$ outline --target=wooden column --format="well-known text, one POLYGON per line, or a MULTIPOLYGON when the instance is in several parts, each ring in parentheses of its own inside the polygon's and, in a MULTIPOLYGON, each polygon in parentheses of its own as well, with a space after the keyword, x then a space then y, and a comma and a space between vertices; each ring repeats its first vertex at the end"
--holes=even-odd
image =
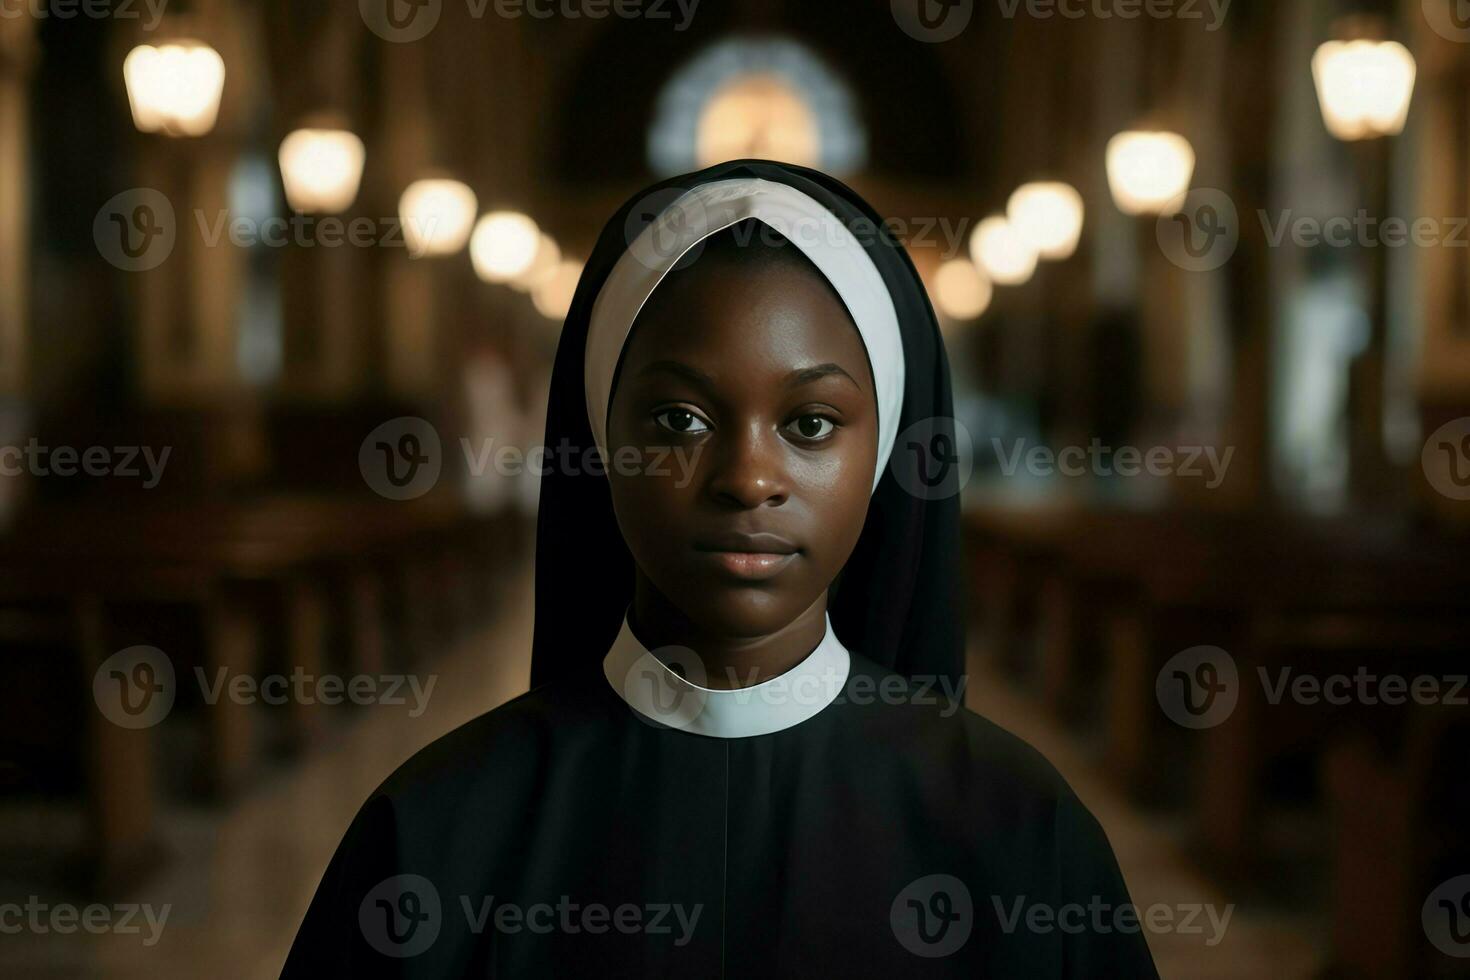
POLYGON ((201 788, 206 794, 219 798, 229 798, 243 787, 255 761, 255 715, 259 705, 235 701, 230 695, 229 679, 238 676, 259 677, 259 637, 255 614, 243 599, 221 586, 205 605, 205 667, 211 685, 224 670, 225 683, 215 703, 205 705, 208 753, 206 768, 200 775, 201 788))
POLYGON ((87 807, 90 839, 85 857, 87 875, 106 888, 125 888, 157 863, 162 853, 155 835, 157 804, 156 758, 153 727, 127 729, 114 723, 94 701, 93 678, 100 666, 113 652, 104 603, 98 595, 83 595, 73 601, 73 616, 88 689, 77 693, 89 704, 87 807))
POLYGON ((0 292, 0 398, 23 395, 26 387, 26 375, 29 284, 29 125, 29 88, 34 59, 33 21, 28 17, 0 17, 0 283, 8 284, 0 292))

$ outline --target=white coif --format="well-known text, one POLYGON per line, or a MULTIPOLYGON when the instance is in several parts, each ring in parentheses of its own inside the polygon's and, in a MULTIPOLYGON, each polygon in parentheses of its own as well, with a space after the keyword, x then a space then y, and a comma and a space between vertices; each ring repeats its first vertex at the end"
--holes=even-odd
POLYGON ((882 278, 864 246, 838 218, 809 195, 785 184, 752 177, 705 183, 679 197, 639 234, 615 265, 593 304, 585 354, 585 390, 591 431, 605 459, 610 458, 606 444, 606 423, 614 375, 622 349, 637 315, 662 279, 701 241, 743 220, 755 219, 780 233, 799 249, 834 287, 853 319, 866 349, 875 383, 878 420, 878 451, 872 489, 876 489, 895 442, 904 389, 904 356, 895 306, 882 278))

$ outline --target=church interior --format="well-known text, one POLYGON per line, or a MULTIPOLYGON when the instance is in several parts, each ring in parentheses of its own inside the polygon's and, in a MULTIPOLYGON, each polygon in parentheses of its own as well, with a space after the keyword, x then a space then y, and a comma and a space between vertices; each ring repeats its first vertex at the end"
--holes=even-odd
POLYGON ((0 6, 0 975, 33 978, 276 977, 326 862, 364 796, 423 744, 528 689, 538 468, 552 358, 582 265, 607 218, 640 187, 724 160, 767 157, 832 173, 872 203, 920 271, 944 333, 956 391, 954 439, 927 447, 960 467, 968 642, 964 704, 1029 741, 1054 763, 1107 830, 1165 979, 1470 977, 1470 302, 1470 19, 1454 0, 424 0, 29 0, 0 6))

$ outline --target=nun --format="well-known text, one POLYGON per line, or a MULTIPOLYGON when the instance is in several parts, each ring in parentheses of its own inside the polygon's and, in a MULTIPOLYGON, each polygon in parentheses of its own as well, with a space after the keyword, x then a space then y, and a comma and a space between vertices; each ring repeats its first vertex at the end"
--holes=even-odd
POLYGON ((531 690, 432 743, 393 773, 360 809, 325 872, 286 961, 283 977, 893 977, 1155 978, 1157 973, 1106 835, 1055 770, 1033 748, 962 707, 964 597, 949 368, 935 319, 911 260, 870 207, 836 179, 809 169, 746 159, 674 179, 642 192, 613 215, 590 256, 564 327, 551 381, 538 518, 531 690))

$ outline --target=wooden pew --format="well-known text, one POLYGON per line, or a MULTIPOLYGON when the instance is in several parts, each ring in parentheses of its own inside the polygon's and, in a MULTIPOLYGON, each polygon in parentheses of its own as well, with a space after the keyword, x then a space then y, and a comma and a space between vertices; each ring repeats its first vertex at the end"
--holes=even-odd
POLYGON ((1470 841, 1464 832, 1470 817, 1470 766, 1465 751, 1470 742, 1470 719, 1464 709, 1443 708, 1418 712, 1398 738, 1386 739, 1362 736, 1340 739, 1330 752, 1324 773, 1331 814, 1332 886, 1331 926, 1334 976, 1366 980, 1383 977, 1445 977, 1470 975, 1470 962, 1448 956, 1430 943, 1420 911, 1438 885, 1470 869, 1470 841))
MULTIPOLYGON (((87 687, 76 695, 90 703, 92 674, 101 660, 135 637, 120 638, 118 613, 138 607, 175 610, 179 629, 197 638, 167 651, 178 662, 180 687, 194 684, 194 666, 212 678, 220 672, 257 675, 261 667, 259 588, 278 591, 290 642, 285 660, 317 672, 324 664, 324 605, 319 576, 324 567, 380 561, 456 524, 458 508, 440 501, 345 503, 328 499, 267 499, 236 504, 208 503, 130 507, 123 521, 105 505, 73 504, 35 509, 0 545, 0 605, 12 606, 57 599, 74 603, 75 648, 81 653, 87 687)), ((97 871, 106 877, 121 874, 133 856, 148 852, 156 794, 156 729, 126 731, 111 724, 90 710, 88 795, 97 871)), ((225 797, 242 787, 255 763, 258 712, 225 696, 203 713, 206 751, 199 782, 212 796, 225 797)), ((374 586, 358 587, 356 625, 368 637, 378 629, 374 586)), ((292 705, 293 740, 304 744, 320 726, 319 713, 292 705)), ((371 641, 362 646, 370 662, 381 656, 381 644, 371 641)))

